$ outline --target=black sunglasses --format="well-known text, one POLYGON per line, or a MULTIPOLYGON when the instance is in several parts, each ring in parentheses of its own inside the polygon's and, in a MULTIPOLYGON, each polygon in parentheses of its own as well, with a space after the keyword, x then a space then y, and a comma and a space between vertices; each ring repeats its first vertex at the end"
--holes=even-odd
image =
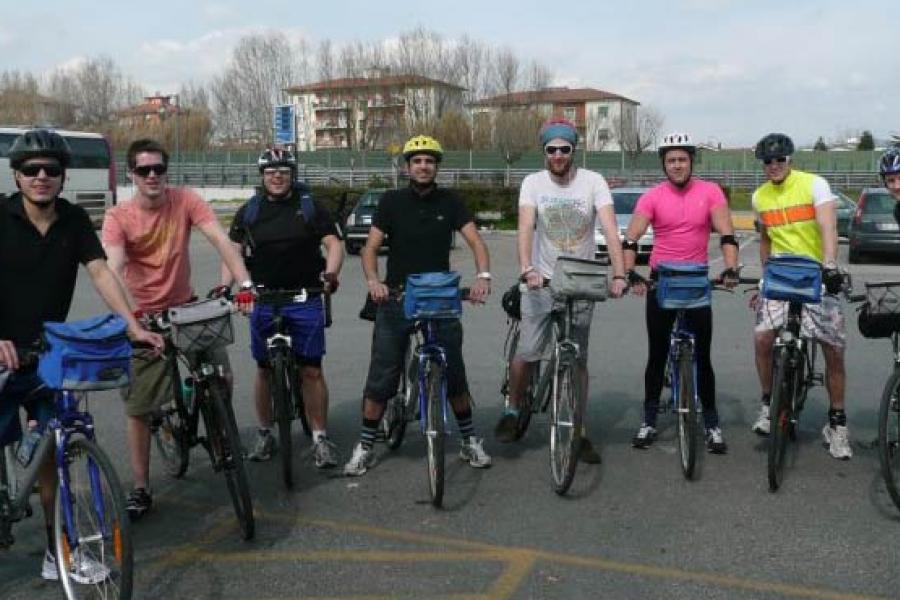
POLYGON ((54 178, 61 176, 63 172, 62 166, 53 164, 32 164, 28 165, 24 165, 17 170, 27 177, 37 177, 42 170, 47 177, 54 178))
POLYGON ((766 165, 770 165, 774 162, 780 163, 784 163, 788 161, 787 157, 779 157, 775 158, 767 158, 762 161, 766 165))
POLYGON ((167 165, 161 164, 153 164, 151 165, 147 165, 137 166, 133 168, 133 172, 143 178, 147 178, 151 173, 155 173, 158 177, 167 173, 167 165))
POLYGON ((558 152, 562 153, 563 155, 567 155, 571 153, 573 148, 569 145, 558 146, 548 145, 545 148, 545 153, 549 156, 551 156, 558 152))

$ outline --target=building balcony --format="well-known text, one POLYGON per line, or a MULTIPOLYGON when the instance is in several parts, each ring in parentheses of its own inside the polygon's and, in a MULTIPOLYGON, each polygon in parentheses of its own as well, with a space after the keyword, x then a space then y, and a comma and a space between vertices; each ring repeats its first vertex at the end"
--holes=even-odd
POLYGON ((348 129, 349 125, 345 122, 329 122, 316 122, 315 127, 316 131, 337 130, 341 130, 348 129))

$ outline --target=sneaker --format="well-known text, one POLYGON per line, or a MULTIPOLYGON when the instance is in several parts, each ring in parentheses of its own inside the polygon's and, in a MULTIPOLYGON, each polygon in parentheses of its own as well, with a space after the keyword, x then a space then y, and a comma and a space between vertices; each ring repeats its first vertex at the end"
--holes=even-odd
MULTIPOLYGON (((103 564, 86 555, 80 549, 74 554, 72 570, 69 574, 70 578, 79 584, 88 585, 95 585, 103 581, 109 576, 110 570, 103 564)), ((57 581, 59 576, 55 557, 48 548, 45 553, 41 571, 42 578, 46 580, 57 581)))
POLYGON ((316 468, 323 469, 337 467, 337 461, 336 448, 335 444, 326 437, 322 436, 313 446, 313 454, 316 468))
POLYGON ((495 427, 494 433, 497 440, 502 443, 510 443, 518 440, 518 415, 509 412, 505 412, 500 419, 495 427))
POLYGON ((131 521, 138 521, 152 506, 152 495, 144 488, 135 488, 128 495, 126 503, 126 508, 131 521))
POLYGON ((253 451, 246 457, 252 461, 261 462, 270 460, 276 449, 276 442, 275 438, 269 430, 259 430, 256 442, 253 451))
POLYGON ((657 435, 657 431, 655 427, 646 424, 642 424, 637 433, 632 440, 633 447, 637 449, 647 449, 655 440, 657 435))
POLYGON ((478 438, 474 436, 470 436, 467 440, 462 441, 459 455, 460 459, 466 461, 474 468, 486 468, 491 466, 492 460, 490 456, 486 454, 483 448, 483 438, 478 438))
POLYGON ((596 451, 591 442, 587 437, 582 437, 581 440, 578 457, 579 461, 586 464, 600 464, 602 461, 600 454, 596 451))
POLYGON ((376 456, 374 448, 365 448, 361 442, 354 447, 351 459, 344 465, 343 472, 345 476, 362 476, 369 468, 373 467, 376 461, 376 456))
POLYGON ((720 427, 714 427, 706 430, 706 441, 708 452, 715 454, 727 454, 727 445, 724 441, 722 431, 720 427))
POLYGON ((839 425, 833 428, 827 423, 823 428, 822 432, 824 440, 824 444, 833 458, 841 460, 849 460, 852 456, 852 452, 849 441, 848 430, 846 426, 839 425))
POLYGON ((759 435, 766 436, 770 434, 770 409, 769 405, 761 404, 759 413, 757 419, 752 427, 752 431, 759 435))

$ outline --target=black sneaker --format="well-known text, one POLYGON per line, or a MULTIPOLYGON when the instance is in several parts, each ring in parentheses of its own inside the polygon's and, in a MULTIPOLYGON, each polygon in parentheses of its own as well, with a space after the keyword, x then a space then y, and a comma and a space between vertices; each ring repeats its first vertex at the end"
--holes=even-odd
POLYGON ((126 507, 130 520, 135 521, 139 520, 145 513, 149 511, 152 506, 152 495, 144 488, 135 488, 129 494, 127 498, 126 507))
POLYGON ((578 456, 580 462, 588 464, 600 464, 602 461, 600 454, 595 450, 590 440, 586 437, 582 437, 578 456))
POLYGON ((494 433, 497 440, 502 443, 510 443, 518 440, 518 416, 514 414, 507 412, 500 419, 495 427, 494 433))
POLYGON ((657 432, 655 427, 646 424, 642 424, 637 433, 632 440, 633 447, 637 449, 646 449, 653 443, 656 438, 657 432))

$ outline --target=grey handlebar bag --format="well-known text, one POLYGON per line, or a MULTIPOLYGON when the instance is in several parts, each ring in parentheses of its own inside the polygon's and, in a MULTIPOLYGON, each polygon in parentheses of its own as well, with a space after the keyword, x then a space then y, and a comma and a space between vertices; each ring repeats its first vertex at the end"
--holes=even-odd
POLYGON ((560 256, 557 260, 549 286, 552 293, 555 297, 594 301, 605 301, 608 293, 607 266, 599 261, 565 256, 560 256))

